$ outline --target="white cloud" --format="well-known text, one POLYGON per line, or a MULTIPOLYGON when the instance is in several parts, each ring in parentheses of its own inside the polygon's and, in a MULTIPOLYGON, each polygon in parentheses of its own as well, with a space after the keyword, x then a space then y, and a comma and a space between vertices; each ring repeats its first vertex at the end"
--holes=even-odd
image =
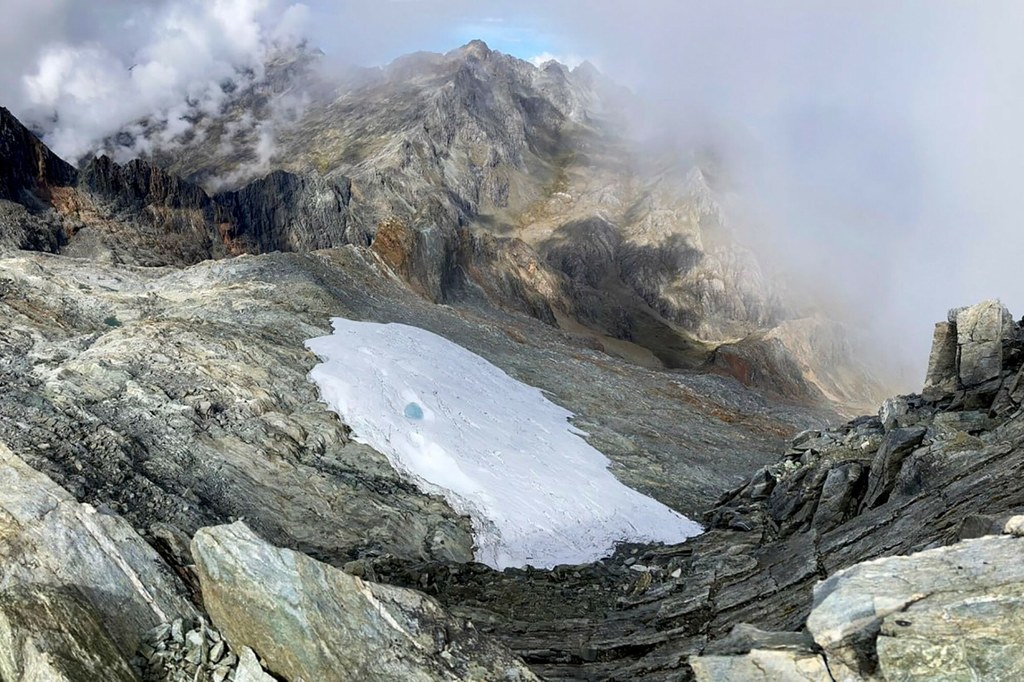
POLYGON ((225 98, 221 84, 228 78, 242 85, 261 76, 268 53, 280 47, 294 45, 300 41, 310 14, 306 5, 260 0, 180 0, 176 2, 140 3, 127 7, 121 26, 129 29, 122 40, 77 42, 67 40, 51 43, 40 52, 33 69, 21 79, 21 100, 11 103, 16 113, 44 132, 44 140, 60 155, 73 161, 92 151, 105 138, 144 118, 159 132, 157 141, 166 145, 191 127, 190 119, 201 113, 216 114, 225 98))
POLYGON ((574 54, 557 55, 549 52, 544 52, 527 60, 535 66, 540 67, 550 61, 556 61, 571 69, 574 69, 586 60, 578 55, 574 54))

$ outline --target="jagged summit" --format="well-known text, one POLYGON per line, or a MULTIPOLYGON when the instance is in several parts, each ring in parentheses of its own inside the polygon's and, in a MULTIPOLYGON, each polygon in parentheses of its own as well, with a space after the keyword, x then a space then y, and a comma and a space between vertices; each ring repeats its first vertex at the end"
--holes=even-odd
POLYGON ((447 53, 450 56, 455 56, 480 60, 484 60, 490 57, 494 53, 484 41, 479 39, 473 39, 464 45, 447 53))
POLYGON ((0 106, 0 180, 0 198, 36 207, 49 201, 51 188, 75 184, 77 176, 75 169, 54 154, 6 108, 0 106))

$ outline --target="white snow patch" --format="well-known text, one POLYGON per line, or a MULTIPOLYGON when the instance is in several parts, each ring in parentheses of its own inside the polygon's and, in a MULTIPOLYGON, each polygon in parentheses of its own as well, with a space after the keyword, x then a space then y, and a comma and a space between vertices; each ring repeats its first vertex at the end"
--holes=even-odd
POLYGON ((325 402, 353 429, 356 439, 386 455, 394 467, 412 477, 423 491, 442 495, 455 510, 472 516, 477 560, 496 568, 530 565, 541 567, 589 562, 608 555, 619 541, 661 541, 674 544, 701 532, 701 526, 662 504, 623 485, 608 471, 609 459, 586 442, 568 420, 573 414, 545 399, 540 390, 517 381, 481 357, 433 333, 407 325, 370 323, 334 318, 334 334, 306 341, 306 346, 324 360, 309 373, 325 402))

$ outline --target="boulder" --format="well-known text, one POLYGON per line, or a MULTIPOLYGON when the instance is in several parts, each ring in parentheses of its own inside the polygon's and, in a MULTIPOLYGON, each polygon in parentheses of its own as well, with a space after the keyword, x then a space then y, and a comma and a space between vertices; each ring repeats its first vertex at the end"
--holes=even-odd
POLYGON ((246 646, 240 651, 238 666, 235 672, 234 682, 276 682, 275 679, 265 672, 261 666, 255 652, 246 646))
MULTIPOLYGON (((993 588, 969 589, 938 593, 911 604, 903 612, 890 614, 884 618, 876 645, 880 674, 889 682, 950 682, 967 679, 1005 681, 1024 679, 1024 608, 1024 583, 1014 583, 993 588)), ((1017 548, 1016 557, 1006 556, 1007 560, 1021 561, 1021 548, 1017 548)))
POLYGON ((122 518, 98 512, 91 505, 78 503, 70 494, 0 445, 0 615, 2 636, 9 646, 0 646, 0 680, 49 679, 90 680, 101 679, 88 672, 109 664, 111 672, 105 679, 119 680, 120 660, 131 660, 145 631, 174 617, 194 617, 197 612, 183 595, 184 590, 154 550, 122 518), (27 666, 37 660, 24 652, 60 652, 56 677, 31 678, 27 666), (37 607, 25 609, 34 600, 37 607))
POLYGON ((970 307, 957 309, 950 312, 950 319, 955 322, 958 351, 958 375, 961 386, 965 388, 977 387, 1000 377, 1003 367, 1003 341, 1012 338, 1014 327, 1013 319, 1008 310, 996 300, 988 300, 970 307))
POLYGON ((739 656, 704 656, 691 658, 690 662, 697 682, 776 682, 780 681, 803 682, 833 682, 824 660, 820 655, 810 652, 764 650, 758 649, 739 656))
POLYGON ((825 662, 817 650, 813 640, 807 632, 768 632, 742 622, 735 626, 727 637, 710 643, 705 649, 701 656, 693 657, 689 661, 698 682, 719 682, 733 680, 737 681, 770 682, 774 680, 812 681, 831 682, 825 662))
POLYGON ((962 679, 1017 680, 1024 676, 1024 648, 1021 635, 1024 630, 1024 539, 1005 536, 988 536, 918 553, 863 562, 835 574, 814 588, 814 605, 806 623, 816 643, 823 649, 834 680, 958 680, 962 679))
POLYGON ((415 591, 366 582, 302 554, 267 544, 241 522, 200 529, 192 540, 192 552, 198 569, 204 603, 211 618, 235 651, 249 646, 265 660, 270 672, 292 681, 403 680, 425 682, 467 680, 537 680, 524 663, 499 644, 478 632, 472 625, 448 616, 436 601, 415 591))
POLYGON ((879 410, 879 418, 883 424, 883 428, 887 431, 897 426, 899 418, 906 415, 910 412, 910 408, 909 401, 903 396, 897 396, 895 397, 887 398, 882 404, 879 410))

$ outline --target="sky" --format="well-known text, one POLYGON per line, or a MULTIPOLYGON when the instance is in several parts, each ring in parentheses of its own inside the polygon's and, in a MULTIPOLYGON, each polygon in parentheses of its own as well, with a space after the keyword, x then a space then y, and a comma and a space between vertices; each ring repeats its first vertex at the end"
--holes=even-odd
POLYGON ((446 51, 475 38, 523 59, 588 60, 636 92, 645 105, 638 127, 719 149, 740 202, 746 236, 768 260, 789 272, 800 291, 875 334, 890 357, 911 360, 911 384, 919 383, 933 325, 950 307, 1000 297, 1018 317, 1024 313, 1024 279, 1017 274, 1024 251, 1024 192, 1019 187, 1024 176, 1024 5, 1017 0, 775 0, 368 0, 333 2, 317 0, 109 0, 100 4, 63 0, 0 0, 0 103, 48 132, 46 141, 67 157, 86 153, 94 140, 154 111, 171 123, 167 135, 177 133, 190 112, 215 110, 223 96, 219 83, 245 65, 258 77, 262 60, 273 46, 307 40, 341 63, 377 65, 414 50, 446 51))

